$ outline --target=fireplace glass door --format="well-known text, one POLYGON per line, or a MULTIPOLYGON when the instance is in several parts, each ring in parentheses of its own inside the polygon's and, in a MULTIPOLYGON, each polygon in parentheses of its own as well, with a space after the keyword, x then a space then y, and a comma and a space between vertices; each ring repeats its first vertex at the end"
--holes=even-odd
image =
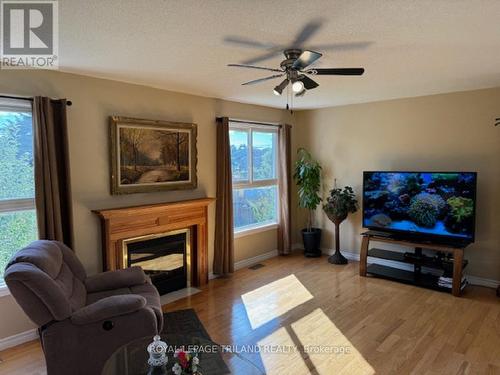
POLYGON ((189 285, 189 230, 182 230, 161 235, 149 236, 124 241, 124 248, 127 267, 136 266, 140 266, 151 279, 161 295, 177 290, 185 288, 189 285))

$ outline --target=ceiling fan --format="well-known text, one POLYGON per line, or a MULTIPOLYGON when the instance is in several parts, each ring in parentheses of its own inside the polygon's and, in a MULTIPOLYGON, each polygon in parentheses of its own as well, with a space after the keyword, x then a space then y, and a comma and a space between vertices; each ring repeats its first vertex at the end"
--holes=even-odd
MULTIPOLYGON (((304 43, 314 35, 323 24, 323 20, 313 20, 305 25, 297 35, 292 43, 290 48, 283 46, 270 43, 264 43, 239 37, 232 36, 224 38, 226 42, 252 48, 265 49, 267 53, 239 64, 228 64, 228 66, 234 67, 263 70, 277 73, 270 76, 246 82, 241 85, 251 85, 282 77, 285 79, 273 89, 275 95, 281 95, 284 89, 291 83, 292 91, 296 97, 303 96, 306 92, 319 86, 310 76, 319 75, 362 75, 364 72, 364 68, 307 68, 320 58, 322 54, 309 49, 303 48, 304 43), (279 68, 271 68, 253 65, 257 62, 271 58, 283 53, 285 58, 281 63, 279 68)), ((325 45, 312 46, 311 49, 328 50, 342 50, 362 48, 369 46, 372 42, 356 42, 352 43, 340 43, 325 45)))
POLYGON ((283 81, 274 88, 273 93, 276 95, 281 95, 284 89, 291 83, 293 91, 296 97, 303 96, 306 92, 319 86, 320 85, 308 76, 315 75, 362 75, 364 72, 364 68, 315 68, 307 69, 307 67, 320 58, 323 54, 316 52, 307 50, 295 49, 287 49, 283 52, 286 58, 281 63, 279 69, 243 64, 227 64, 231 67, 235 67, 264 70, 279 73, 266 77, 242 83, 242 85, 251 85, 282 77, 285 77, 283 81))

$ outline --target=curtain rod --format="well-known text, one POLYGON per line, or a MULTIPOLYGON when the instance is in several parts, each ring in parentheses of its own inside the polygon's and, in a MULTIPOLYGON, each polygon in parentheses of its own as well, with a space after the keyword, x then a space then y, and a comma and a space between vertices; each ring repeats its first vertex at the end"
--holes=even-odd
MULTIPOLYGON (((33 102, 33 98, 31 97, 14 96, 8 95, 0 95, 0 98, 12 99, 21 100, 26 100, 32 102, 33 102)), ((67 99, 66 104, 67 106, 71 106, 72 105, 72 101, 68 100, 67 99)))
MULTIPOLYGON (((229 118, 230 123, 231 122, 248 124, 252 124, 266 126, 281 128, 282 127, 280 124, 276 123, 267 123, 252 121, 243 120, 239 119, 229 118)), ((217 117, 220 118, 222 117, 217 117)))

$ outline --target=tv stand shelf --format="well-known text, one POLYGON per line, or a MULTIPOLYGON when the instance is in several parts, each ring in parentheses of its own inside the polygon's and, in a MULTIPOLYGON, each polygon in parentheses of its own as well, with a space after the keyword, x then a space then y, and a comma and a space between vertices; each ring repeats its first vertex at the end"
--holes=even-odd
POLYGON ((363 238, 360 255, 360 275, 365 276, 368 274, 387 279, 445 292, 450 292, 449 288, 442 287, 438 285, 439 276, 429 273, 422 272, 422 267, 441 270, 448 275, 453 275, 453 283, 451 291, 454 296, 459 296, 461 292, 462 271, 468 264, 467 260, 463 260, 465 245, 461 244, 448 244, 412 241, 393 238, 385 234, 380 236, 378 233, 370 231, 362 234, 363 238), (376 248, 369 249, 370 241, 394 244, 416 248, 414 253, 406 253, 376 248), (377 258, 405 264, 409 264, 413 265, 413 271, 377 264, 368 264, 368 257, 377 258), (434 251, 447 253, 451 253, 453 259, 447 259, 444 257, 437 257, 427 256, 421 253, 423 248, 434 251))
POLYGON ((367 267, 367 272, 372 275, 391 280, 426 288, 444 292, 448 292, 451 290, 438 286, 438 281, 439 277, 435 275, 427 273, 422 273, 417 276, 414 272, 376 264, 369 264, 367 267))
MULTIPOLYGON (((453 262, 445 260, 438 260, 426 255, 421 255, 420 258, 414 257, 409 257, 405 256, 405 253, 375 248, 371 248, 373 249, 368 250, 368 257, 371 257, 388 260, 404 263, 411 264, 423 267, 444 270, 450 270, 451 274, 453 267, 453 262)), ((466 267, 469 261, 466 260, 462 260, 462 269, 466 267)))

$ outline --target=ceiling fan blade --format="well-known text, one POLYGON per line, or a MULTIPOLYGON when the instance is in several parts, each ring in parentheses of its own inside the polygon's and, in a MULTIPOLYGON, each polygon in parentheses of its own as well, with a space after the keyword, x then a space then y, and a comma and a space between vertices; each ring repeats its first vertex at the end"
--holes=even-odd
POLYGON ((305 72, 312 75, 361 75, 365 72, 364 68, 318 68, 314 69, 311 69, 305 72))
POLYGON ((292 66, 292 68, 300 70, 303 69, 311 64, 317 60, 322 56, 322 54, 317 52, 307 50, 302 52, 300 56, 294 62, 292 66))
POLYGON ((264 49, 276 48, 277 46, 273 44, 269 43, 265 43, 253 40, 248 39, 243 37, 235 36, 228 36, 224 38, 224 42, 235 44, 245 47, 264 49))
POLYGON ((247 65, 251 65, 256 63, 259 62, 270 59, 280 55, 284 52, 280 49, 276 49, 269 52, 254 58, 251 58, 242 62, 242 64, 247 65))
POLYGON ((231 67, 239 67, 243 68, 256 69, 269 71, 278 72, 283 72, 283 70, 271 68, 255 66, 254 65, 238 64, 229 64, 226 66, 231 67))
POLYGON ((243 83, 241 84, 244 85, 251 85, 256 84, 262 82, 280 77, 281 77, 285 74, 276 74, 278 75, 274 75, 267 77, 254 80, 243 83))
POLYGON ((308 40, 320 29, 323 24, 323 20, 321 19, 317 19, 311 21, 306 24, 303 28, 297 35, 291 46, 293 48, 299 48, 308 40))
POLYGON ((310 46, 311 49, 325 51, 331 50, 336 51, 348 51, 358 49, 364 49, 368 47, 374 43, 371 41, 363 41, 361 42, 352 42, 342 43, 322 44, 318 45, 310 46))
POLYGON ((319 86, 320 85, 310 78, 304 75, 301 75, 297 78, 299 79, 303 82, 304 86, 304 88, 308 90, 313 89, 319 86))

